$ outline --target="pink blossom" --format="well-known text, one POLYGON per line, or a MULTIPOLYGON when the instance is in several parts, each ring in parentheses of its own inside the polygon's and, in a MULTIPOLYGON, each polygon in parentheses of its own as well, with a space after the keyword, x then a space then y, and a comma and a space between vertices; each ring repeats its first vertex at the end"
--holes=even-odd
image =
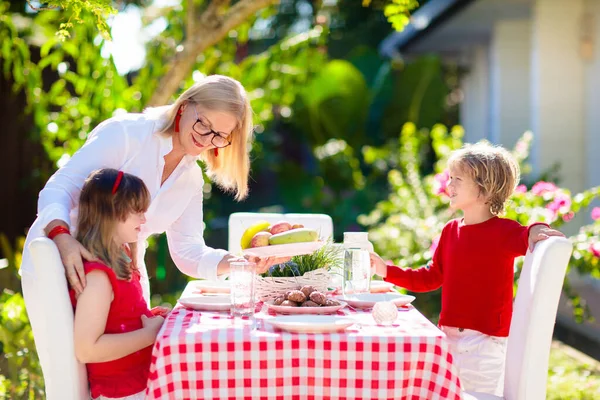
POLYGON ((563 221, 568 222, 572 220, 574 216, 574 212, 570 211, 562 217, 563 221))
POLYGON ((590 244, 589 250, 595 257, 600 258, 600 242, 590 244))
POLYGON ((515 188, 515 193, 526 193, 527 191, 527 187, 523 184, 519 185, 515 188))
POLYGON ((524 154, 528 149, 528 145, 526 141, 521 140, 517 142, 515 149, 517 153, 524 154))
POLYGON ((549 192, 551 193, 556 191, 557 190, 558 190, 557 186, 553 183, 549 182, 539 181, 531 188, 531 192, 536 195, 542 195, 549 192))
POLYGON ((437 195, 444 195, 448 196, 449 195, 448 190, 448 184, 450 179, 449 172, 446 170, 443 172, 435 175, 434 180, 435 180, 434 185, 434 193, 437 195))
POLYGON ((594 207, 591 212, 591 216, 593 220, 600 220, 600 207, 594 207))
POLYGON ((552 211, 555 215, 559 213, 567 213, 571 206, 571 199, 569 195, 563 192, 558 192, 555 197, 553 201, 546 206, 546 208, 552 211))

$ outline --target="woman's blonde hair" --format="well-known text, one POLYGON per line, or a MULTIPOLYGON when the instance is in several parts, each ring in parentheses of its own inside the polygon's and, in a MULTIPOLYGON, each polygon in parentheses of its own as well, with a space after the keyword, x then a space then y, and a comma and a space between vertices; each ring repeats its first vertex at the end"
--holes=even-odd
POLYGON ((475 144, 468 144, 453 153, 448 162, 449 168, 457 169, 465 173, 473 179, 478 186, 481 195, 488 197, 487 202, 489 204, 491 213, 495 215, 502 214, 507 200, 513 193, 520 179, 520 169, 518 164, 510 152, 499 146, 494 146, 485 141, 482 141, 475 144))
POLYGON ((166 124, 162 127, 162 132, 171 132, 178 111, 184 102, 192 102, 205 109, 228 113, 234 116, 237 120, 237 124, 231 135, 231 145, 225 148, 219 149, 218 157, 211 151, 204 151, 201 158, 206 163, 208 176, 222 188, 236 193, 236 200, 243 200, 248 194, 248 180, 250 168, 250 152, 253 139, 253 115, 246 91, 237 80, 221 75, 212 75, 204 78, 185 91, 172 105, 168 106, 164 114, 166 124))
POLYGON ((113 194, 113 190, 119 171, 107 168, 93 171, 83 185, 79 201, 79 209, 76 239, 94 255, 115 271, 116 275, 122 279, 130 279, 133 271, 137 269, 137 243, 129 243, 132 256, 130 260, 122 247, 114 241, 115 230, 117 221, 125 221, 131 213, 145 212, 149 207, 151 196, 143 181, 134 175, 125 173, 113 194))

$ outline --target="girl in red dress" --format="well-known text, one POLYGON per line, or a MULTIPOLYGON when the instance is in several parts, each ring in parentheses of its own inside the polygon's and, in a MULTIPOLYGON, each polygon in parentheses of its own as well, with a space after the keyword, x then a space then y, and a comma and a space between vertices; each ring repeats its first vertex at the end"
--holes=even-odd
POLYGON ((141 225, 145 223, 145 214, 150 202, 150 194, 142 180, 133 175, 112 169, 102 169, 91 173, 83 186, 79 201, 80 205, 76 238, 98 260, 84 263, 87 284, 81 294, 76 296, 74 290, 69 290, 75 311, 74 333, 76 357, 86 365, 92 399, 143 399, 151 361, 152 347, 164 320, 163 316, 153 314, 164 314, 166 310, 150 310, 143 297, 139 272, 135 266, 136 247, 141 225))

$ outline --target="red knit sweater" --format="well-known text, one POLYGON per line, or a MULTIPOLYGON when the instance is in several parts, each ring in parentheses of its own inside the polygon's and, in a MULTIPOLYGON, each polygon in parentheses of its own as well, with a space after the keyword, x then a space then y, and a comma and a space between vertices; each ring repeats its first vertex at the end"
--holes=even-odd
POLYGON ((508 336, 512 314, 514 266, 514 259, 525 254, 527 250, 529 230, 534 224, 526 228, 513 220, 494 217, 482 223, 465 226, 462 219, 452 220, 443 229, 437 249, 429 266, 416 269, 404 269, 394 266, 388 266, 385 280, 414 292, 425 292, 435 290, 442 287, 442 304, 439 325, 444 326, 473 329, 488 335, 504 337, 508 336))

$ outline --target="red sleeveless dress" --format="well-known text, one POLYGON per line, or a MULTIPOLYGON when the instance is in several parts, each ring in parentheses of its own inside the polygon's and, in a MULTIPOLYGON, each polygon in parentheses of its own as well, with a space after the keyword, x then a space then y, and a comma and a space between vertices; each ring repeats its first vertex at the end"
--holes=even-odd
MULTIPOLYGON (((102 396, 114 398, 129 396, 145 390, 149 373, 153 345, 149 346, 134 353, 113 361, 86 364, 92 399, 102 396)), ((111 334, 131 332, 142 328, 141 316, 145 315, 149 317, 153 316, 143 297, 139 274, 137 271, 133 273, 131 281, 120 280, 111 268, 99 262, 83 262, 86 275, 93 270, 100 270, 105 272, 109 278, 113 289, 114 297, 109 310, 106 326, 104 333, 111 334)), ((70 289, 71 301, 75 309, 76 300, 74 291, 70 289)))

